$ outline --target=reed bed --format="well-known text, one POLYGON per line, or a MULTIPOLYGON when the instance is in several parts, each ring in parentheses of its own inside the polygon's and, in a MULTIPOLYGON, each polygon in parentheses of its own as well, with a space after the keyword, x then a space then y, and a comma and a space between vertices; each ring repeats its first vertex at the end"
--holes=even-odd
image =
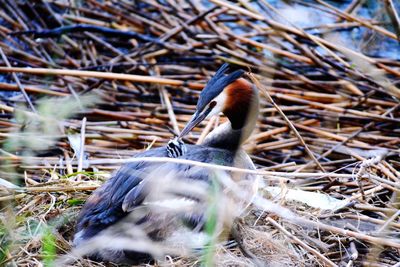
MULTIPOLYGON (((0 189, 1 220, 0 237, 0 266, 34 266, 51 265, 57 257, 70 251, 75 219, 83 202, 122 163, 129 161, 131 156, 148 148, 162 146, 182 129, 193 113, 200 90, 223 61, 252 72, 249 76, 261 91, 261 113, 257 130, 245 146, 263 179, 258 198, 245 216, 236 221, 234 228, 240 244, 219 247, 215 255, 215 264, 222 266, 252 266, 263 263, 268 266, 399 266, 400 258, 399 220, 400 162, 400 67, 399 58, 373 56, 359 47, 375 38, 396 43, 400 38, 399 16, 393 0, 382 1, 383 17, 366 18, 356 13, 365 1, 352 0, 344 10, 334 6, 328 1, 287 1, 291 5, 308 7, 335 22, 306 28, 296 24, 268 1, 151 1, 99 1, 95 0, 81 1, 19 1, 5 0, 0 3, 0 93, 0 189), (366 32, 357 49, 342 42, 340 32, 357 28, 366 32), (309 202, 284 198, 293 189, 314 193, 315 199, 309 202), (321 195, 347 203, 339 208, 315 207, 321 195), (263 204, 265 200, 271 200, 292 215, 288 216, 263 204), (272 196, 268 187, 282 188, 279 196, 272 196)), ((222 117, 204 123, 184 140, 188 143, 200 142, 208 132, 227 119, 222 117)), ((197 258, 167 258, 162 264, 174 266, 189 266, 200 264, 197 258)), ((75 266, 104 266, 112 263, 96 263, 83 258, 75 266)))

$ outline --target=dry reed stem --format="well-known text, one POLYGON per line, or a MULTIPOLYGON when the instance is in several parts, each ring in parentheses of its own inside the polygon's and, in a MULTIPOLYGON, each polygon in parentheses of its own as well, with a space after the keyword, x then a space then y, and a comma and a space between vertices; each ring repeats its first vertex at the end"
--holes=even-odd
MULTIPOLYGON (((78 159, 78 164, 77 171, 78 173, 82 172, 83 168, 83 163, 85 152, 85 140, 86 122, 87 120, 85 116, 82 121, 81 131, 80 133, 80 137, 79 154, 77 155, 78 159)), ((81 179, 81 174, 78 174, 76 177, 76 181, 80 181, 81 179)))
MULTIPOLYGON (((43 75, 60 75, 82 77, 87 77, 104 79, 115 80, 122 80, 138 82, 151 83, 161 84, 175 86, 182 86, 186 84, 184 81, 162 78, 161 77, 145 76, 128 74, 105 72, 88 71, 74 70, 54 69, 38 68, 29 68, 7 67, 0 67, 0 72, 7 73, 13 73, 17 72, 30 74, 43 75)), ((204 85, 197 83, 187 83, 188 88, 201 89, 205 86, 204 85)))
POLYGON ((319 162, 315 157, 313 153, 308 147, 304 140, 299 133, 295 127, 280 108, 275 102, 270 95, 267 90, 257 79, 254 75, 250 73, 249 76, 251 79, 256 85, 263 93, 265 95, 269 102, 273 104, 273 105, 281 115, 287 123, 289 127, 294 133, 304 147, 306 149, 307 153, 310 157, 323 172, 325 172, 324 168, 322 166, 319 162))

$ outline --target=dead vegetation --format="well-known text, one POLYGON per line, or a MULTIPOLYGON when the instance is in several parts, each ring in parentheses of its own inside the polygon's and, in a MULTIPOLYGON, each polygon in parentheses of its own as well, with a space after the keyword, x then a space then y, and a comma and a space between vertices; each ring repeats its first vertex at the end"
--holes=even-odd
MULTIPOLYGON (((69 252, 76 214, 88 195, 106 179, 112 171, 131 156, 147 148, 163 145, 184 126, 191 116, 200 90, 213 73, 224 61, 252 70, 254 79, 262 93, 261 112, 257 131, 247 143, 246 148, 262 175, 264 183, 250 211, 235 226, 241 245, 218 246, 214 262, 221 266, 251 266, 261 262, 271 266, 399 266, 400 256, 399 221, 400 159, 400 110, 399 17, 393 0, 385 0, 378 16, 366 18, 357 13, 366 3, 356 0, 340 9, 323 0, 313 2, 289 1, 292 6, 277 7, 264 0, 229 2, 224 0, 200 1, 95 1, 19 1, 5 0, 0 3, 1 66, 0 87, 1 194, 0 265, 17 266, 34 266, 51 265, 57 256, 69 252), (315 13, 308 14, 333 21, 303 28, 297 23, 292 12, 304 6, 315 13), (366 48, 374 46, 374 41, 386 49, 399 49, 391 56, 377 57, 366 48), (340 34, 353 29, 363 31, 350 40, 340 34)), ((220 118, 208 122, 195 130, 186 141, 196 143, 226 118, 220 118)), ((160 264, 171 266, 189 266, 200 264, 199 258, 168 258, 160 264)), ((103 264, 82 260, 75 266, 104 266, 103 264)))

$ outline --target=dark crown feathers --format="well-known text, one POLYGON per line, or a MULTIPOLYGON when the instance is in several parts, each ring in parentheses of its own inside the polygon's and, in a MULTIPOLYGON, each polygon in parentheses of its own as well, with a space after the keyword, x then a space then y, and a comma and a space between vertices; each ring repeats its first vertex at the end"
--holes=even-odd
POLYGON ((241 77, 242 77, 245 72, 244 70, 237 70, 227 75, 224 74, 229 70, 229 64, 225 63, 220 67, 216 73, 210 80, 205 87, 201 93, 199 100, 197 104, 197 110, 202 111, 208 103, 222 92, 226 86, 227 86, 241 77))

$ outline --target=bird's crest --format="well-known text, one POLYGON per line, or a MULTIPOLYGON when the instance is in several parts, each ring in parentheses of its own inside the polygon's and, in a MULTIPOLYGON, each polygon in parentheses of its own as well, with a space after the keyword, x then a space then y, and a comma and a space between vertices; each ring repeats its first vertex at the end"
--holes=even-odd
POLYGON ((208 103, 222 92, 224 88, 233 82, 241 77, 246 72, 243 70, 237 70, 227 75, 224 74, 229 70, 229 64, 225 63, 219 69, 216 73, 210 80, 205 87, 201 93, 197 105, 197 110, 202 111, 208 103))

